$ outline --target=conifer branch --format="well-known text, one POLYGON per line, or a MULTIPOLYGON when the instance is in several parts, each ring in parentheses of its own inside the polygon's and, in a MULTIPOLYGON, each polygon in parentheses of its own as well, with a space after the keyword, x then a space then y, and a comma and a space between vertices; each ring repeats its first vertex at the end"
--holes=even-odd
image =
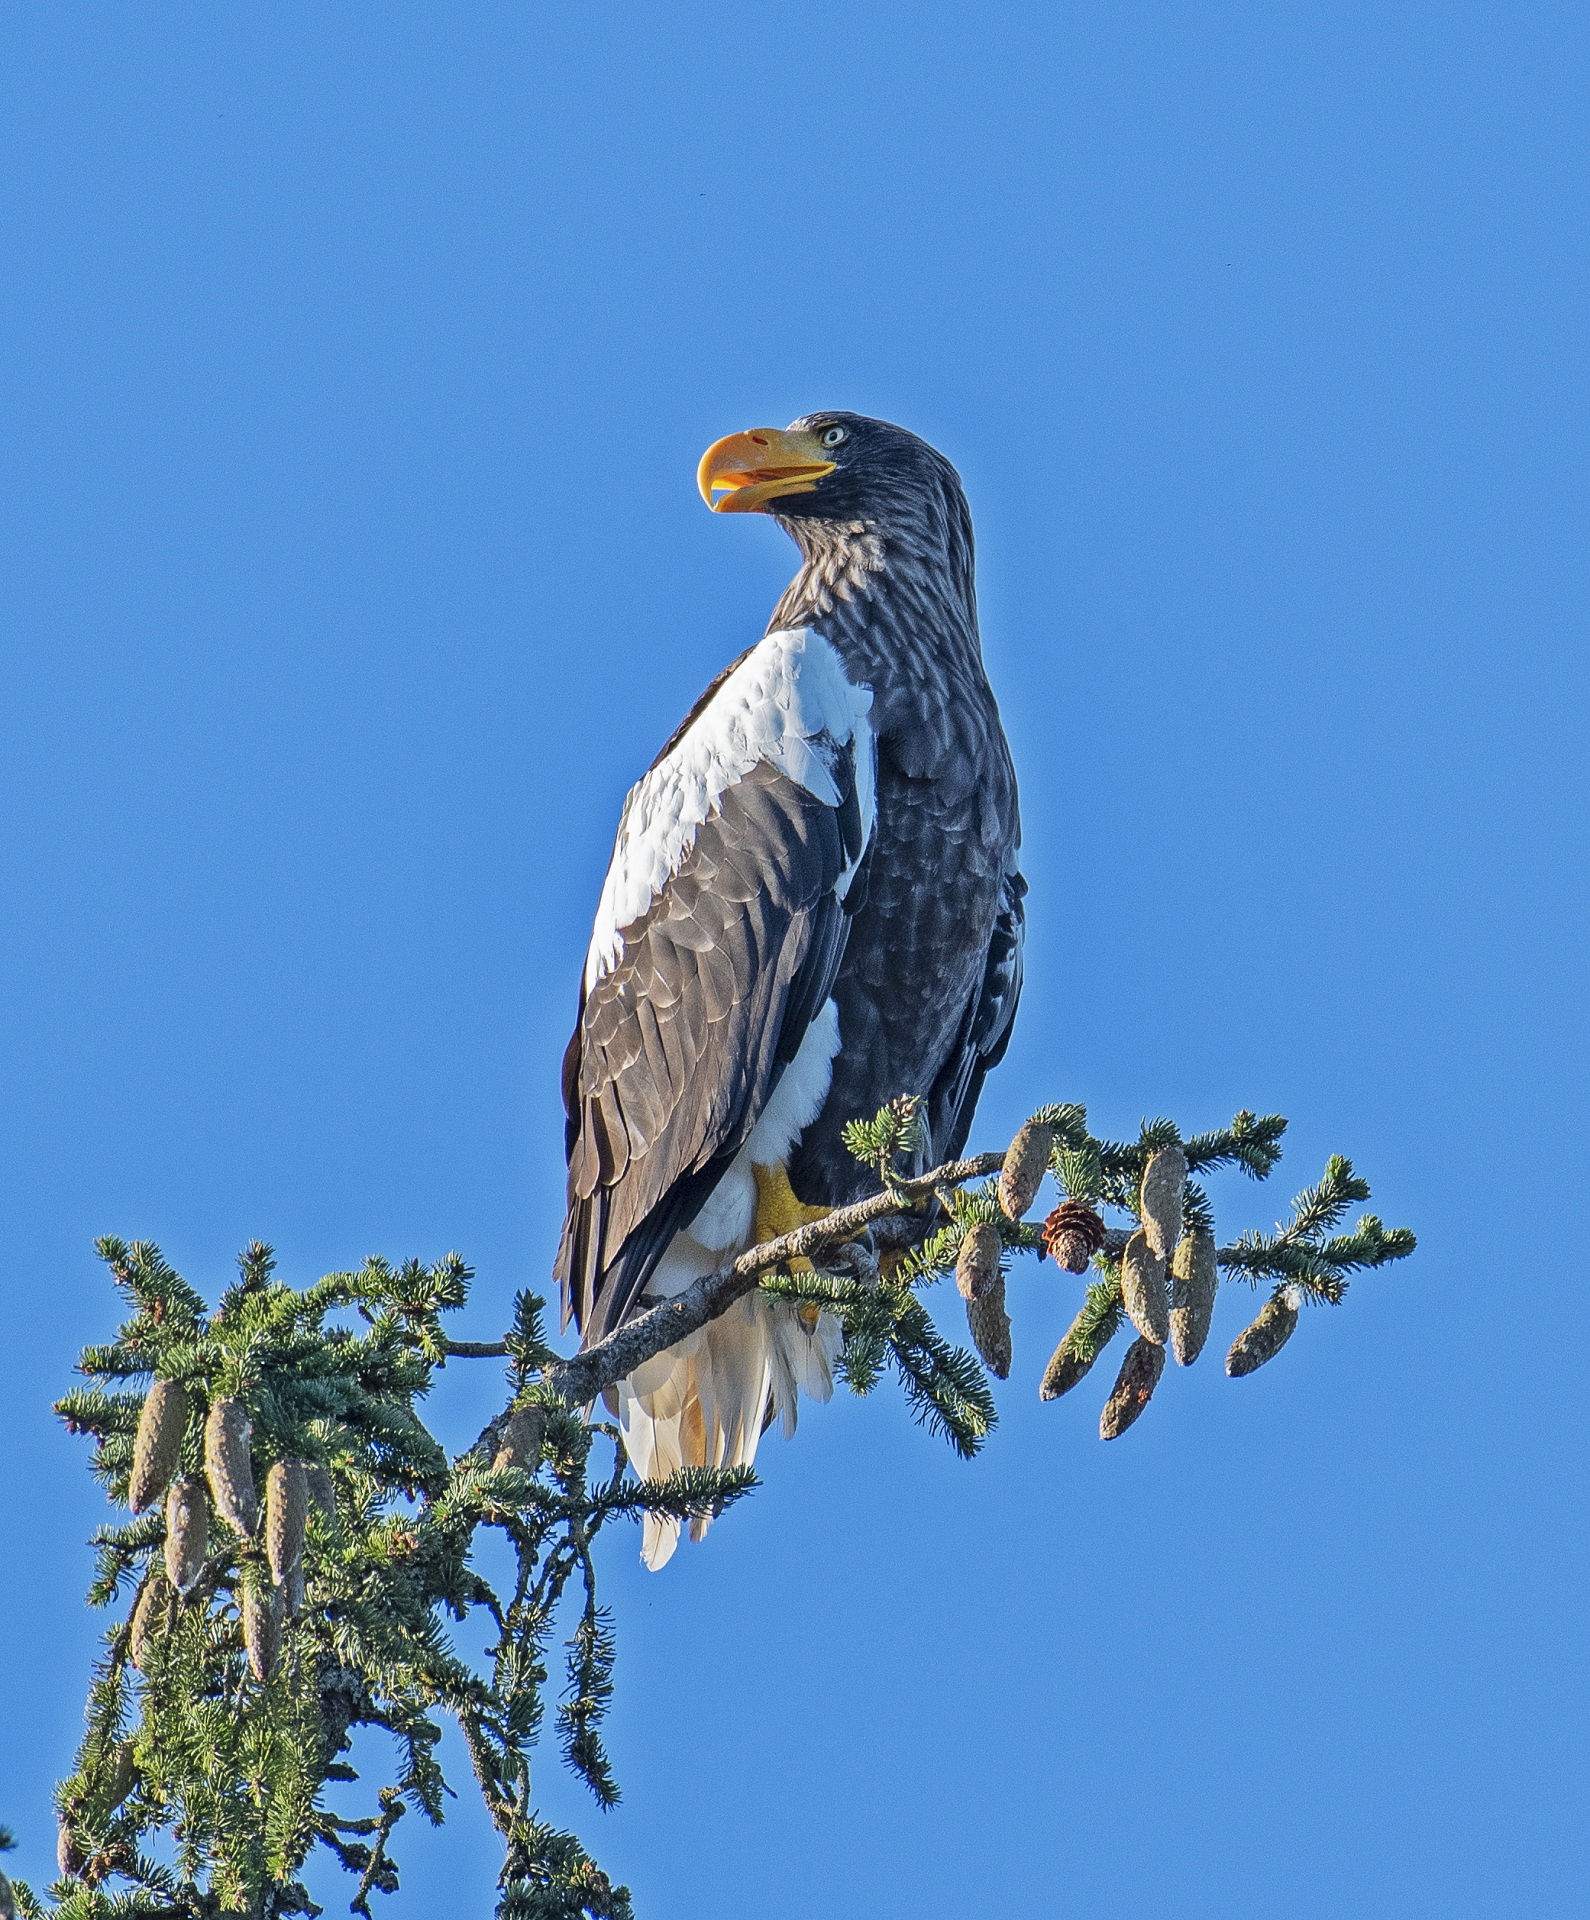
POLYGON ((93 1442, 91 1469, 112 1500, 141 1511, 96 1533, 92 1605, 126 1605, 95 1668, 77 1766, 59 1790, 62 1876, 50 1907, 19 1883, 18 1911, 73 1920, 136 1914, 273 1920, 317 1912, 298 1874, 318 1846, 355 1877, 354 1913, 399 1884, 390 1842, 406 1808, 439 1823, 450 1791, 437 1756, 444 1716, 460 1726, 479 1790, 504 1844, 498 1920, 632 1920, 628 1890, 613 1887, 575 1836, 540 1820, 531 1797, 531 1753, 544 1726, 552 1643, 563 1632, 567 1683, 553 1718, 562 1758, 605 1808, 620 1797, 600 1728, 614 1685, 615 1632, 597 1593, 597 1537, 613 1519, 714 1519, 758 1484, 752 1470, 688 1467, 656 1481, 635 1478, 618 1428, 577 1410, 755 1289, 841 1332, 836 1374, 864 1395, 892 1368, 912 1415, 970 1458, 996 1423, 988 1371, 1004 1378, 1012 1353, 1005 1271, 1024 1254, 1071 1273, 1094 1261, 1075 1320, 1042 1379, 1045 1399, 1071 1392, 1131 1317, 1138 1328, 1100 1426, 1113 1439, 1138 1420, 1164 1373, 1164 1291, 1151 1314, 1147 1234, 1173 1269, 1169 1329, 1179 1362, 1197 1359, 1221 1273, 1274 1291, 1226 1359, 1236 1377, 1265 1364, 1293 1337, 1303 1299, 1339 1303, 1352 1275, 1406 1257, 1414 1236, 1349 1210, 1370 1192, 1348 1161, 1336 1157, 1269 1235, 1251 1231, 1217 1249, 1203 1174, 1226 1165, 1263 1180, 1278 1162, 1284 1119, 1239 1113, 1228 1128, 1186 1137, 1167 1119, 1144 1120, 1135 1141, 1097 1140, 1077 1104, 1040 1108, 1011 1147, 923 1171, 921 1102, 902 1098, 846 1134, 880 1191, 742 1254, 572 1359, 550 1349, 540 1297, 521 1291, 502 1340, 453 1340, 443 1320, 465 1303, 471 1271, 457 1254, 330 1274, 300 1290, 281 1284, 269 1246, 251 1241, 213 1312, 151 1242, 99 1244, 129 1314, 114 1339, 83 1350, 81 1384, 57 1403, 64 1423, 93 1442), (451 1461, 420 1417, 435 1371, 455 1357, 506 1360, 510 1400, 470 1449, 451 1461), (346 1814, 324 1804, 328 1789, 361 1784, 346 1757, 361 1726, 387 1732, 394 1756, 369 1812, 346 1814), (955 1273, 977 1352, 948 1341, 922 1294, 955 1273), (480 1610, 496 1630, 482 1661, 460 1655, 442 1625, 480 1610), (471 1558, 481 1527, 507 1541, 512 1571, 494 1584, 471 1558), (1042 1228, 1023 1217, 1050 1176, 1063 1201, 1042 1228), (613 1445, 610 1471, 592 1463, 598 1441, 613 1445), (149 1837, 168 1841, 169 1861, 146 1852, 149 1837))

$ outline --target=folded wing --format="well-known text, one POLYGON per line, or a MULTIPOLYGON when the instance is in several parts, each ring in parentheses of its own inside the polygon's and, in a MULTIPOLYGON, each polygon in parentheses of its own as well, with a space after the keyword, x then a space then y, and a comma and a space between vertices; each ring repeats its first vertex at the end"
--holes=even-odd
POLYGON ((867 688, 852 686, 835 651, 815 632, 772 632, 714 684, 626 803, 588 957, 579 1017, 563 1066, 569 1172, 567 1217, 556 1265, 566 1320, 576 1318, 587 1346, 626 1319, 674 1234, 690 1224, 748 1138, 809 1026, 828 1000, 864 883, 865 853, 873 822, 874 755, 867 688))

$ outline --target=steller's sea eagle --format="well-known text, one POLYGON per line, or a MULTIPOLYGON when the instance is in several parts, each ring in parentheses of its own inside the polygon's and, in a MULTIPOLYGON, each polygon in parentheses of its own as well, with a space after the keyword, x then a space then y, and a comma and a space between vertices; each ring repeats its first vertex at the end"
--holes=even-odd
MULTIPOLYGON (((1022 980, 1023 893, 1017 789, 1010 753, 980 655, 970 512, 955 468, 915 434, 855 413, 828 412, 718 440, 700 461, 699 489, 717 512, 770 512, 798 544, 802 562, 759 641, 715 678, 626 800, 595 921, 564 1073, 569 1207, 554 1271, 587 1348, 656 1298, 673 1295, 749 1246, 877 1189, 876 1177, 843 1147, 840 1128, 904 1093, 923 1096, 927 1166, 961 1152, 984 1077, 1007 1047, 1022 980)), ((793 1432, 799 1391, 828 1400, 841 1338, 836 1320, 752 1292, 720 1318, 635 1370, 612 1397, 635 1470, 660 1477, 683 1466, 748 1464, 775 1414, 793 1432)), ((677 1545, 678 1522, 647 1516, 642 1558, 660 1568, 677 1545)))

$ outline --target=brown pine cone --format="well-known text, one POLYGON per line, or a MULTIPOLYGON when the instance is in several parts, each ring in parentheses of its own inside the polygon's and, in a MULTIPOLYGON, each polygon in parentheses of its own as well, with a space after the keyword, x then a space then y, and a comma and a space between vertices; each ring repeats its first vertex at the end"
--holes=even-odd
POLYGON ((1229 1377, 1242 1377, 1258 1369, 1277 1354, 1295 1331, 1299 1316, 1295 1288, 1287 1287, 1267 1302, 1254 1322, 1240 1333, 1227 1354, 1226 1370, 1229 1377))
POLYGON ((1157 1345, 1164 1345, 1170 1332, 1169 1302, 1164 1263, 1152 1250, 1145 1230, 1140 1228, 1131 1235, 1123 1252, 1121 1263, 1121 1292, 1128 1315, 1139 1334, 1157 1345))
POLYGON ((1192 1365, 1202 1349, 1208 1334, 1219 1281, 1219 1274, 1214 1234, 1201 1228, 1179 1241, 1174 1254, 1171 1323, 1172 1350, 1179 1365, 1192 1365))
POLYGON ((970 1301, 982 1298, 1000 1276, 1003 1247, 998 1228, 985 1220, 970 1227, 963 1238, 957 1259, 956 1278, 958 1289, 965 1300, 970 1301))
POLYGON ((1187 1157, 1181 1148, 1175 1147, 1154 1153, 1147 1163, 1140 1186, 1141 1219, 1149 1247, 1162 1263, 1170 1260, 1182 1235, 1183 1190, 1188 1170, 1187 1157))
POLYGON ((150 1508, 164 1495, 179 1466, 181 1449, 192 1406, 187 1391, 179 1382, 163 1379, 154 1382, 145 1400, 136 1431, 133 1466, 129 1487, 129 1506, 135 1514, 150 1508))
POLYGON ((205 1427, 205 1467, 216 1512, 244 1539, 252 1537, 258 1522, 258 1504, 249 1452, 250 1426, 244 1406, 235 1399, 225 1398, 213 1402, 205 1427))
POLYGON ((266 1550, 273 1577, 278 1585, 285 1581, 290 1570, 300 1557, 303 1549, 309 1494, 305 1465, 298 1461, 278 1461, 271 1468, 267 1478, 265 1509, 266 1513, 266 1550))
POLYGON ((274 1672, 281 1641, 283 1605, 279 1590, 255 1578, 246 1576, 240 1601, 244 1644, 251 1672, 258 1683, 265 1684, 274 1672))
POLYGON ((1020 1220, 1031 1209, 1048 1166, 1053 1143, 1052 1128, 1029 1119, 1019 1130, 1006 1154, 998 1188, 1001 1208, 1009 1219, 1020 1220))
POLYGON ((188 1475, 173 1482, 168 1493, 165 1508, 166 1534, 164 1560, 166 1575, 171 1585, 184 1595, 197 1583, 205 1567, 209 1516, 209 1498, 206 1483, 199 1475, 188 1475))
POLYGON ((154 1571, 149 1574, 140 1590, 130 1624, 129 1656, 134 1667, 143 1672, 151 1640, 156 1636, 164 1633, 169 1623, 174 1591, 163 1571, 154 1571))
POLYGON ((1145 1409, 1164 1369, 1165 1353, 1163 1346, 1139 1337, 1127 1350, 1114 1388, 1101 1414, 1100 1427, 1101 1439, 1108 1441, 1121 1435, 1133 1424, 1145 1409))
POLYGON ((992 1285, 976 1299, 967 1301, 968 1325, 979 1354, 990 1372, 1000 1379, 1008 1379, 1012 1358, 1011 1324, 1005 1304, 1005 1285, 1003 1276, 997 1274, 992 1285))
POLYGON ((1082 1274, 1105 1241, 1105 1226, 1099 1215, 1086 1203, 1068 1199, 1053 1210, 1044 1221, 1041 1238, 1045 1249, 1063 1270, 1082 1274))

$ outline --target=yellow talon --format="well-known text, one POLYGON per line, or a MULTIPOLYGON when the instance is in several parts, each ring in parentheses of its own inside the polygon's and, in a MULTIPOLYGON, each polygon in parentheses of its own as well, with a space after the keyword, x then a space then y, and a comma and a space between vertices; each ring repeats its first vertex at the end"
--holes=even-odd
MULTIPOLYGON (((752 1168, 757 1194, 754 1222, 754 1244, 761 1244, 827 1216, 831 1209, 802 1203, 794 1193, 785 1165, 764 1166, 753 1163, 752 1168)), ((788 1263, 793 1272, 811 1272, 811 1262, 795 1258, 788 1263)))

